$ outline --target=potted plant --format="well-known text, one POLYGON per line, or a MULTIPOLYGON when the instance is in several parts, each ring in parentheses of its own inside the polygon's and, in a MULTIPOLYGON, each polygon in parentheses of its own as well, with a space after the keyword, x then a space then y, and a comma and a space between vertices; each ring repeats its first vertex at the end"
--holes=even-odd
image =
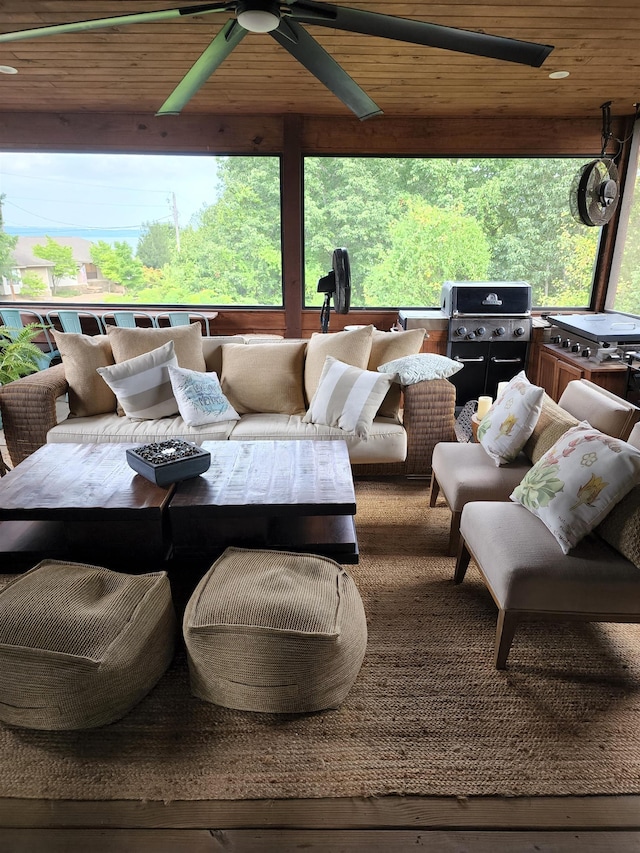
POLYGON ((33 341, 44 328, 38 323, 31 323, 19 329, 14 329, 4 325, 0 325, 0 385, 6 384, 14 380, 38 371, 43 363, 43 353, 33 341))

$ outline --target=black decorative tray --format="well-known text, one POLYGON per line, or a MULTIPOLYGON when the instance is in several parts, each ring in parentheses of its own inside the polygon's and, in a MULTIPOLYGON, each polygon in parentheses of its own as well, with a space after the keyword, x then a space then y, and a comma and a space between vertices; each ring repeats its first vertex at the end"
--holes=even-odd
POLYGON ((207 471, 211 462, 211 454, 195 444, 176 439, 171 439, 160 442, 152 443, 135 448, 126 450, 126 456, 129 466, 147 479, 159 486, 166 486, 176 482, 195 477, 207 471))

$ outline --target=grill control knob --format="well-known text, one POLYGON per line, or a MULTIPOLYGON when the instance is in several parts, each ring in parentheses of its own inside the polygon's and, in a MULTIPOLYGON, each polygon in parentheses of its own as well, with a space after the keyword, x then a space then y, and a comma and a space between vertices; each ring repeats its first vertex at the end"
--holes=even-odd
POLYGON ((590 348, 586 347, 588 348, 583 349, 581 353, 581 356, 585 358, 590 358, 591 352, 590 348))
POLYGON ((525 331, 524 327, 520 326, 514 329, 514 333, 513 333, 515 337, 520 337, 524 335, 525 335, 525 331))
POLYGON ((455 334, 460 337, 464 337, 467 333, 467 328, 463 326, 461 326, 456 329, 455 334))
POLYGON ((472 331, 473 332, 469 332, 465 337, 465 340, 474 340, 476 337, 476 333, 472 331))
POLYGON ((560 335, 556 335, 551 337, 551 341, 549 341, 553 344, 560 345, 562 341, 562 339, 560 335))
POLYGON ((576 353, 580 352, 580 346, 578 343, 574 343, 571 347, 571 352, 575 352, 576 353))
POLYGON ((495 335, 499 337, 504 335, 506 331, 504 327, 500 326, 495 329, 495 335))
POLYGON ((564 339, 562 343, 562 348, 568 349, 570 348, 572 343, 570 339, 564 339))
POLYGON ((479 337, 485 336, 486 332, 486 328, 481 326, 475 330, 475 334, 479 337))

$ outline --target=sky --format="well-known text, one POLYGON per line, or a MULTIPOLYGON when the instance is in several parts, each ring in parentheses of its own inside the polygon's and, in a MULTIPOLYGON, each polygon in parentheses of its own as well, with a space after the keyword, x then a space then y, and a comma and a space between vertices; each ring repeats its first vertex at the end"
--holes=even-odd
POLYGON ((214 157, 196 156, 96 154, 18 153, 1 152, 0 157, 0 194, 5 196, 3 204, 4 228, 9 233, 54 234, 59 236, 67 230, 71 236, 84 236, 90 239, 127 240, 135 245, 144 222, 174 222, 173 203, 174 194, 179 227, 184 228, 201 208, 216 199, 216 166, 214 157))

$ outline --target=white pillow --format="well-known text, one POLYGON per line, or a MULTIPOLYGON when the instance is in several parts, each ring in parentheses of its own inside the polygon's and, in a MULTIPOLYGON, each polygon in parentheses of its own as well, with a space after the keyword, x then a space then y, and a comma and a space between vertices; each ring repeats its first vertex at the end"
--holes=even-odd
POLYGON ((140 420, 160 418, 178 413, 178 405, 173 393, 168 370, 170 366, 177 367, 178 363, 174 350, 174 342, 170 340, 162 346, 149 352, 110 366, 96 369, 115 394, 126 415, 140 420))
POLYGON ((224 421, 238 421, 240 417, 223 393, 216 373, 205 373, 177 367, 169 367, 169 375, 173 392, 177 402, 180 414, 188 426, 197 426, 224 421))
POLYGON ((378 366, 377 370, 382 373, 395 374, 394 381, 402 385, 410 385, 424 380, 439 379, 445 379, 461 370, 464 365, 445 356, 433 353, 421 353, 398 358, 378 366))
POLYGON ((370 431, 375 416, 392 382, 392 377, 345 364, 331 356, 327 355, 318 385, 307 412, 303 418, 303 422, 319 424, 336 427, 366 439, 370 431))
POLYGON ((510 496, 513 501, 521 504, 540 519, 554 536, 565 554, 593 529, 634 486, 640 482, 640 451, 624 441, 613 438, 590 427, 586 421, 567 431, 541 458, 528 472, 510 496))
POLYGON ((544 396, 544 389, 531 384, 523 371, 511 379, 501 395, 497 399, 480 422, 477 433, 477 440, 498 466, 509 463, 514 460, 532 434, 540 415, 544 396))

